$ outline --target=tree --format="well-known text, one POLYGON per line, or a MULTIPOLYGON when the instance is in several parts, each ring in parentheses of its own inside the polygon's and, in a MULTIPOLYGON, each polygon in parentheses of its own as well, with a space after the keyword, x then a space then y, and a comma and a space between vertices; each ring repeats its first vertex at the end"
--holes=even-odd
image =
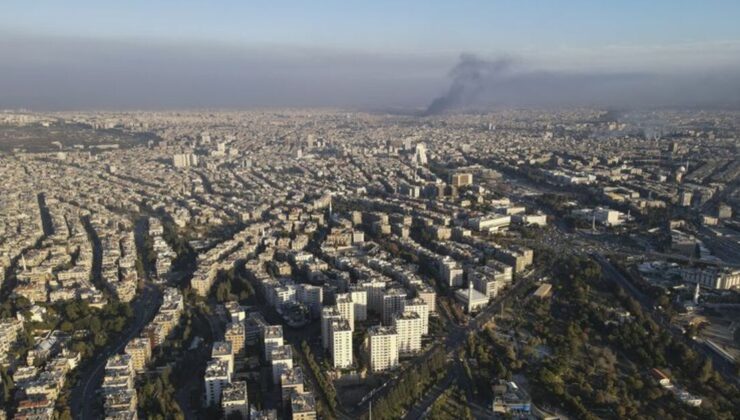
POLYGON ((707 357, 704 361, 698 374, 698 380, 705 385, 708 381, 713 377, 714 371, 711 360, 707 357))
POLYGON ((100 330, 102 325, 101 326, 101 322, 99 318, 95 317, 90 320, 89 328, 93 334, 97 334, 100 330))
POLYGON ((10 401, 11 401, 14 385, 12 378, 8 372, 7 367, 0 367, 0 374, 1 386, 0 390, 2 393, 2 398, 3 406, 7 406, 10 401))
POLYGON ((58 420, 73 420, 70 409, 69 407, 65 407, 63 411, 60 414, 58 418, 58 420))
POLYGON ((68 320, 72 320, 72 321, 76 320, 80 317, 79 308, 76 302, 73 301, 66 305, 64 309, 64 315, 68 320))
POLYGON ((63 321, 60 326, 60 329, 65 332, 68 333, 69 333, 73 332, 75 328, 73 324, 71 322, 67 321, 63 321))
POLYGON ((222 303, 228 301, 230 298, 230 282, 223 281, 217 286, 216 293, 216 297, 217 301, 222 303))

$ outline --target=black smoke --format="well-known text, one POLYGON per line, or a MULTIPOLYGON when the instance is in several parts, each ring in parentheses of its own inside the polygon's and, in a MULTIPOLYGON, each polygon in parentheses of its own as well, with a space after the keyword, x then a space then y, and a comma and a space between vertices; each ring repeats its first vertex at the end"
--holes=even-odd
POLYGON ((506 59, 500 59, 493 61, 485 61, 472 54, 462 54, 459 63, 449 72, 453 80, 447 92, 443 95, 434 99, 422 115, 434 115, 443 113, 451 109, 457 108, 473 102, 482 94, 492 80, 502 74, 512 64, 506 59))
POLYGON ((475 56, 464 54, 450 72, 452 81, 445 94, 433 100, 421 114, 426 117, 456 110, 485 110, 498 107, 604 107, 610 109, 669 108, 721 108, 736 109, 740 107, 740 75, 732 71, 681 73, 578 71, 553 71, 532 69, 510 59, 485 60, 475 56))
POLYGON ((461 109, 486 110, 491 108, 589 106, 611 109, 666 107, 740 108, 740 64, 732 62, 720 66, 716 57, 705 64, 699 51, 674 57, 671 66, 638 66, 656 70, 616 71, 608 72, 593 70, 605 67, 604 63, 592 62, 587 69, 570 65, 571 71, 538 70, 523 58, 484 59, 473 55, 462 55, 451 71, 450 57, 439 55, 353 52, 328 49, 170 41, 145 42, 141 40, 72 38, 8 33, 0 29, 0 108, 31 108, 37 110, 97 109, 241 108, 258 107, 331 107, 401 111, 413 115, 432 115, 461 109), (445 93, 435 99, 437 91, 445 93))

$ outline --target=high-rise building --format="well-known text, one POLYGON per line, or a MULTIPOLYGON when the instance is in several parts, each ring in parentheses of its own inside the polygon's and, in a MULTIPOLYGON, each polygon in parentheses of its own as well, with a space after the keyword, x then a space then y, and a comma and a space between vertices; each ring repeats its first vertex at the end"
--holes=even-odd
POLYGON ((308 307, 312 318, 315 319, 320 317, 323 299, 323 287, 307 284, 301 284, 297 286, 296 295, 297 300, 308 307))
POLYGON ((439 261, 439 274, 447 286, 451 288, 455 288, 462 287, 464 283, 464 271, 457 261, 446 255, 442 260, 439 261))
POLYGON ((227 385, 222 388, 221 404, 223 412, 225 418, 231 418, 231 416, 237 415, 244 420, 248 419, 249 413, 247 385, 245 381, 235 381, 227 385))
POLYGON ((398 335, 395 327, 375 326, 368 329, 367 348, 369 355, 370 368, 372 372, 382 371, 394 368, 398 365, 399 356, 398 341, 398 335))
POLYGON ((245 343, 245 328, 243 322, 231 322, 226 325, 225 334, 224 333, 225 340, 231 344, 232 351, 234 355, 240 355, 244 349, 245 343))
POLYGON ((415 312, 405 312, 394 315, 394 325, 398 335, 397 343, 398 345, 398 351, 401 353, 408 353, 415 352, 421 349, 422 324, 420 316, 415 312))
POLYGON ((313 420, 317 418, 315 397, 309 392, 300 394, 294 393, 291 397, 291 420, 313 420))
POLYGON ((351 298, 349 293, 343 293, 337 295, 336 300, 336 307, 342 318, 347 320, 351 329, 354 330, 354 304, 351 298))
POLYGON ((273 409, 268 409, 258 410, 254 405, 250 405, 250 411, 249 420, 278 420, 277 410, 273 409))
POLYGON ((244 309, 238 302, 234 301, 229 301, 224 304, 224 306, 227 311, 229 315, 230 322, 240 322, 244 321, 246 317, 246 313, 244 309))
POLYGON ((419 165, 427 165, 427 161, 426 146, 422 143, 418 143, 415 147, 414 162, 419 165))
POLYGON ((254 345, 260 342, 265 329, 268 325, 261 313, 257 312, 250 312, 244 321, 245 331, 245 344, 250 345, 254 345))
POLYGON ((436 293, 432 287, 426 284, 416 284, 415 289, 416 295, 426 303, 430 314, 436 312, 436 293))
POLYGON ((273 383, 278 385, 282 374, 293 367, 293 351, 291 345, 284 345, 279 347, 278 347, 271 350, 270 358, 272 366, 273 383))
POLYGON ((222 391, 225 386, 230 383, 230 376, 228 370, 228 364, 226 361, 219 359, 213 359, 208 362, 204 378, 205 385, 206 403, 207 406, 212 406, 217 405, 221 402, 222 391))
POLYGON ((264 352, 266 360, 270 362, 271 352, 272 350, 281 346, 283 346, 283 331, 281 325, 272 325, 266 327, 263 332, 264 352))
POLYGON ((401 312, 407 295, 405 290, 398 288, 386 290, 382 298, 382 321, 384 325, 392 325, 394 315, 401 312))
POLYGON ((386 288, 387 283, 379 280, 373 279, 370 281, 362 282, 361 287, 367 291, 367 309, 377 314, 382 314, 382 302, 385 288, 386 288))
POLYGON ((428 335, 429 315, 429 310, 428 306, 425 301, 418 297, 416 298, 404 300, 403 309, 402 309, 404 313, 411 312, 417 313, 421 320, 421 331, 422 335, 428 335))
POLYGON ((232 350, 231 344, 227 341, 218 341, 213 344, 211 356, 214 359, 225 361, 229 377, 230 379, 233 374, 234 370, 234 356, 232 350))
POLYGON ((350 327, 349 322, 345 319, 335 320, 331 323, 331 346, 330 350, 332 355, 333 367, 336 368, 345 368, 351 366, 353 361, 352 354, 352 330, 350 327))
POLYGON ((330 306, 322 308, 321 321, 322 347, 326 350, 330 349, 331 343, 331 324, 333 321, 341 319, 341 315, 335 306, 330 306))
POLYGON ((351 300, 354 305, 354 319, 361 322, 367 320, 367 291, 363 289, 356 287, 352 287, 349 292, 351 300))
POLYGON ((293 392, 300 394, 304 392, 304 381, 303 372, 301 366, 294 366, 294 367, 283 372, 280 380, 282 400, 286 403, 290 403, 290 398, 293 392))

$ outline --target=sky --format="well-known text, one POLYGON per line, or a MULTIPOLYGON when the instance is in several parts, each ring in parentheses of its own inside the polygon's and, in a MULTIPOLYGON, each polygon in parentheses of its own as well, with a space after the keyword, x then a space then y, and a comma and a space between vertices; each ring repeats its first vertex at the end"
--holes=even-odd
POLYGON ((218 1, 4 0, 0 22, 0 107, 28 107, 42 109, 243 107, 263 106, 422 107, 446 92, 454 78, 451 72, 464 56, 474 55, 484 62, 506 60, 513 63, 507 76, 496 75, 496 81, 474 87, 488 93, 475 96, 477 102, 494 103, 501 97, 517 97, 523 85, 543 87, 550 94, 547 101, 538 100, 536 89, 526 89, 527 101, 500 100, 500 105, 580 105, 584 104, 626 106, 692 105, 688 94, 680 94, 683 86, 693 87, 692 96, 700 95, 699 105, 727 105, 740 91, 735 83, 740 63, 740 1, 592 0, 472 0, 276 1, 222 0, 218 1), (631 76, 632 89, 655 91, 650 97, 615 97, 599 84, 631 76), (578 75, 594 85, 594 97, 574 99, 558 92, 580 87, 578 75), (696 90, 696 83, 708 86, 704 93, 696 90))

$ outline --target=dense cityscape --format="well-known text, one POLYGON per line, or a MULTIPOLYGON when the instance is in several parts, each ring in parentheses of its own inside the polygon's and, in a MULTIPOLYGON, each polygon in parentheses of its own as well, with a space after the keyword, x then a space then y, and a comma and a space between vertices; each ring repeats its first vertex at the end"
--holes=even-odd
POLYGON ((737 419, 740 395, 740 111, 620 111, 588 108, 516 109, 421 116, 324 108, 290 108, 244 111, 40 112, 9 110, 0 112, 0 281, 0 419, 376 419, 595 418, 737 419))

